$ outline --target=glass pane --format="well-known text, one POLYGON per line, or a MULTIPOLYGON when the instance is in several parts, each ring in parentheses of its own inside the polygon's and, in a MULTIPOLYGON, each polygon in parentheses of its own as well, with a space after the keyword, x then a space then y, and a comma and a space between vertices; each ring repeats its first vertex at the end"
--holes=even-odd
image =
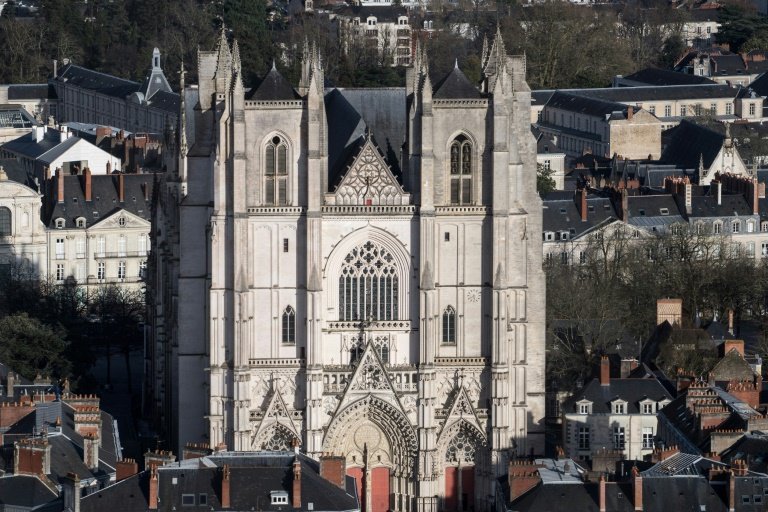
POLYGON ((287 184, 286 179, 278 179, 278 200, 279 198, 278 204, 284 205, 287 204, 287 184))
POLYGON ((463 179, 462 186, 462 195, 461 204, 471 204, 471 179, 463 179))
POLYGON ((450 204, 459 204, 459 180, 452 177, 450 185, 450 204))
POLYGON ((275 150, 274 146, 270 145, 266 147, 265 175, 273 175, 275 172, 275 150))
POLYGON ((285 145, 281 145, 278 149, 278 161, 277 172, 280 174, 287 174, 287 149, 285 145))
POLYGON ((462 147, 462 174, 471 174, 471 145, 468 143, 464 143, 462 147))
POLYGON ((265 185, 265 204, 275 204, 275 193, 274 178, 267 178, 265 185))
POLYGON ((451 174, 459 174, 459 144, 454 142, 451 146, 451 166, 450 170, 451 174))

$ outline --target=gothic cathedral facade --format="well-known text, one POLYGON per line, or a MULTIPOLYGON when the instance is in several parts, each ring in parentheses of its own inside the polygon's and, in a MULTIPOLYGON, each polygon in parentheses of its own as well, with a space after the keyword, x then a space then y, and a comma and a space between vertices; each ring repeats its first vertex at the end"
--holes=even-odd
POLYGON ((300 450, 318 459, 324 453, 345 457, 348 474, 358 477, 362 506, 367 512, 390 511, 486 510, 511 457, 543 453, 545 296, 541 241, 542 204, 536 192, 535 144, 530 131, 530 90, 525 82, 525 58, 508 56, 499 33, 482 54, 482 83, 473 85, 456 66, 442 81, 431 83, 427 54, 419 49, 402 88, 326 89, 318 52, 305 46, 300 83, 295 88, 274 68, 248 91, 242 82, 238 47, 222 36, 215 51, 199 51, 199 85, 183 89, 180 131, 173 139, 178 159, 159 201, 152 270, 155 308, 154 396, 176 448, 201 441, 235 450, 300 450))

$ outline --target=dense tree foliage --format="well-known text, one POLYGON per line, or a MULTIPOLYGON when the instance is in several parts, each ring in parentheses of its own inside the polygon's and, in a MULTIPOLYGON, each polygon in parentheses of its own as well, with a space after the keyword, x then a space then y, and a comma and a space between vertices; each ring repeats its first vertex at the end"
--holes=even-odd
POLYGON ((34 379, 38 374, 56 377, 66 377, 69 373, 69 361, 63 356, 67 346, 62 329, 47 325, 37 319, 31 317, 26 313, 18 313, 0 319, 0 359, 5 365, 29 379, 34 379))
MULTIPOLYGON (((648 340, 656 323, 656 299, 669 297, 683 298, 687 325, 727 317, 728 310, 733 310, 738 318, 768 319, 768 313, 764 300, 768 293, 768 263, 760 262, 726 237, 700 233, 686 225, 678 226, 669 234, 657 236, 642 233, 637 237, 634 229, 619 222, 589 237, 587 243, 575 244, 566 250, 567 257, 559 255, 547 261, 547 318, 550 331, 547 362, 549 380, 567 386, 587 377, 600 356, 619 340, 628 339, 642 343, 648 340)), ((695 362, 668 356, 665 361, 657 361, 669 371, 677 367, 696 368, 695 362)))

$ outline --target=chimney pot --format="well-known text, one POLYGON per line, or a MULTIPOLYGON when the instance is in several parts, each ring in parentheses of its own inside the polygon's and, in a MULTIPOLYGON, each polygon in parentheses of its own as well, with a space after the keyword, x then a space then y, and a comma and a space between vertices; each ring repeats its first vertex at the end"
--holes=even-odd
POLYGON ((610 385, 610 362, 608 356, 602 356, 600 363, 600 385, 610 385))

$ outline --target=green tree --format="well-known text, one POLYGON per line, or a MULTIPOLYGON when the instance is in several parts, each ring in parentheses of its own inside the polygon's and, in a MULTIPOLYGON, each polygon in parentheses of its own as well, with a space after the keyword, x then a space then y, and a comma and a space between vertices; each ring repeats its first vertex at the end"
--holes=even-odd
POLYGON ((537 191, 542 198, 546 197, 551 192, 556 189, 556 183, 552 176, 554 175, 554 170, 539 163, 537 166, 537 191))
POLYGON ((238 41, 245 83, 256 83, 258 76, 263 74, 267 71, 267 67, 276 56, 271 43, 271 35, 269 31, 267 16, 267 4, 265 0, 224 0, 222 9, 224 26, 231 32, 238 41))
POLYGON ((56 377, 66 377, 69 373, 69 364, 64 355, 67 345, 61 328, 53 328, 31 317, 26 313, 18 313, 0 319, 0 361, 27 378, 32 379, 38 374, 56 377))

